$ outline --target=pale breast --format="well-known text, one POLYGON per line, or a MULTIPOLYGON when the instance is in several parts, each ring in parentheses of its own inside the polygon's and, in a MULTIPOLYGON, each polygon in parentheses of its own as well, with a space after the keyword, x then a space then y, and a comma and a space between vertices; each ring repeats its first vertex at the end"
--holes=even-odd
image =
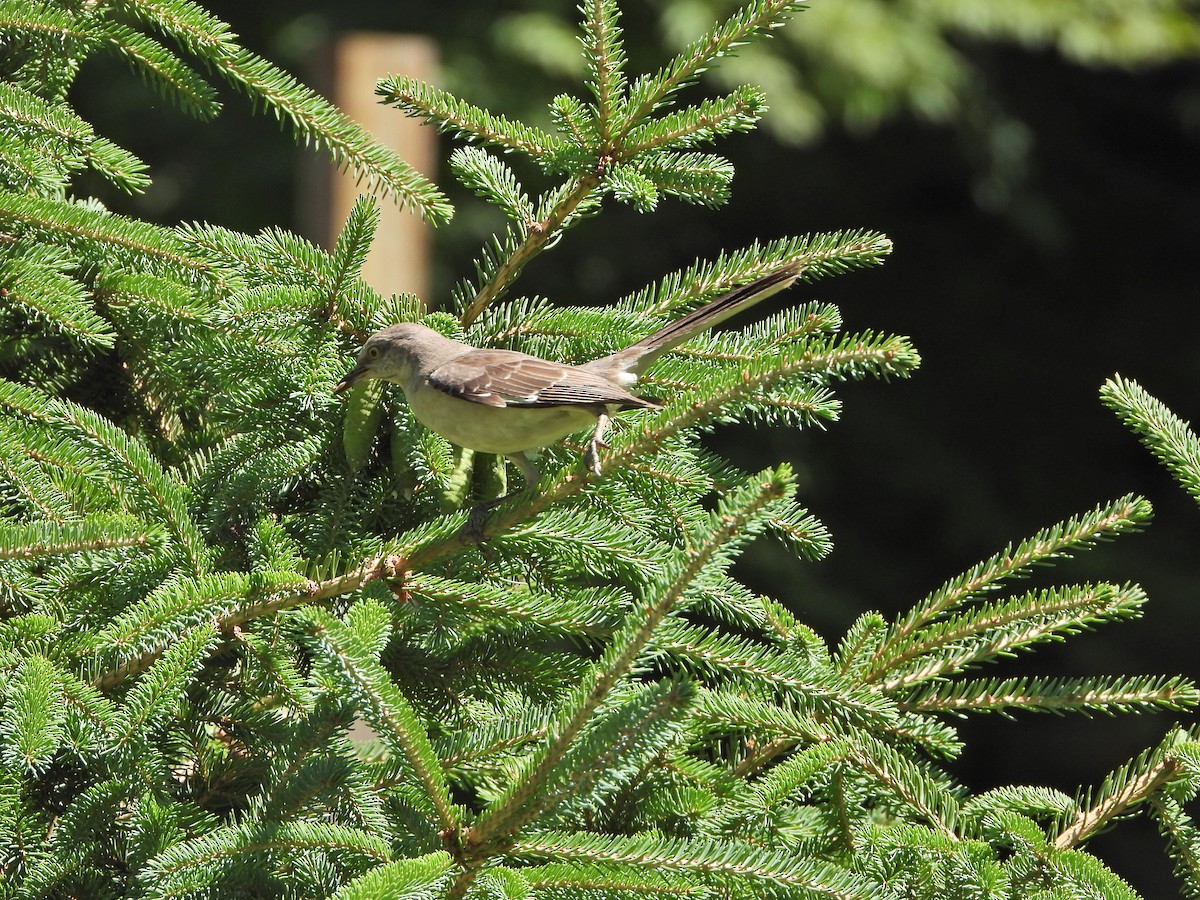
POLYGON ((584 406, 560 406, 531 408, 490 406, 458 398, 431 387, 410 392, 407 397, 411 410, 418 420, 454 444, 478 451, 499 454, 508 454, 543 447, 556 442, 572 433, 592 427, 598 418, 592 408, 584 406))

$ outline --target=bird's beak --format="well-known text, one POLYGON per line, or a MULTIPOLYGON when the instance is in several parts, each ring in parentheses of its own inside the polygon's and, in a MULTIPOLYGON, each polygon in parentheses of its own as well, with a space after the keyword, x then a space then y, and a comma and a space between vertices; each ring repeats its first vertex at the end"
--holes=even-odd
POLYGON ((366 361, 360 361, 332 389, 332 393, 336 395, 342 393, 350 388, 360 381, 364 379, 370 367, 366 361))

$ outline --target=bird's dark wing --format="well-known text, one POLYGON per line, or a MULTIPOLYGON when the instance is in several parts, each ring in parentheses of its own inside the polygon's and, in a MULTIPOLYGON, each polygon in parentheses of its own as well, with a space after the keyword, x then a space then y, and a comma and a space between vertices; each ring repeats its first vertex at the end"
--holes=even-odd
POLYGON ((431 385, 449 394, 474 402, 496 407, 608 406, 617 405, 622 408, 657 408, 657 404, 634 395, 604 376, 581 368, 553 362, 513 351, 482 349, 474 349, 435 369, 428 378, 431 385))

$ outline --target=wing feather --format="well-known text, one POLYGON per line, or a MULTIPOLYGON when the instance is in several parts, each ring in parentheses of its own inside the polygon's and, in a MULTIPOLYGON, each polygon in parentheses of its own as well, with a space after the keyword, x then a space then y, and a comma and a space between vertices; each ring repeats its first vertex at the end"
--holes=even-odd
POLYGON ((474 349, 436 368, 429 377, 430 384, 446 393, 474 402, 494 407, 615 406, 622 408, 657 408, 658 404, 632 394, 602 375, 577 367, 548 361, 514 351, 474 349))

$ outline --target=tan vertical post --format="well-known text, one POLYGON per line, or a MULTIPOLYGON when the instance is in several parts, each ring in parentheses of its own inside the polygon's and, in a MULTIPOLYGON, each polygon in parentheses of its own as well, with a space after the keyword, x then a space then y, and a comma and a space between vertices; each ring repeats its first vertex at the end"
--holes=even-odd
MULTIPOLYGON (((379 103, 374 89, 380 78, 394 73, 432 82, 437 62, 436 46, 429 38, 413 35, 358 32, 342 35, 332 48, 327 95, 338 107, 425 176, 435 178, 437 158, 436 131, 396 109, 379 103)), ((428 301, 431 229, 420 217, 387 198, 380 198, 380 221, 376 236, 361 273, 366 281, 384 296, 408 291, 428 301)), ((357 197, 368 189, 351 174, 331 170, 326 189, 302 197, 302 214, 324 232, 324 246, 331 247, 357 197)), ((351 726, 350 737, 362 743, 379 739, 370 727, 359 717, 351 726)))
MULTIPOLYGON (((331 98, 336 105, 428 178, 436 177, 436 131, 392 107, 381 105, 375 93, 375 84, 385 75, 396 74, 432 81, 437 63, 436 46, 424 36, 365 32, 351 32, 340 37, 333 48, 331 98)), ((428 300, 430 227, 412 212, 396 205, 391 199, 381 198, 381 217, 378 233, 362 271, 365 280, 383 295, 408 291, 428 300)), ((329 200, 328 225, 329 244, 342 226, 356 198, 368 189, 350 173, 334 173, 329 200)))

